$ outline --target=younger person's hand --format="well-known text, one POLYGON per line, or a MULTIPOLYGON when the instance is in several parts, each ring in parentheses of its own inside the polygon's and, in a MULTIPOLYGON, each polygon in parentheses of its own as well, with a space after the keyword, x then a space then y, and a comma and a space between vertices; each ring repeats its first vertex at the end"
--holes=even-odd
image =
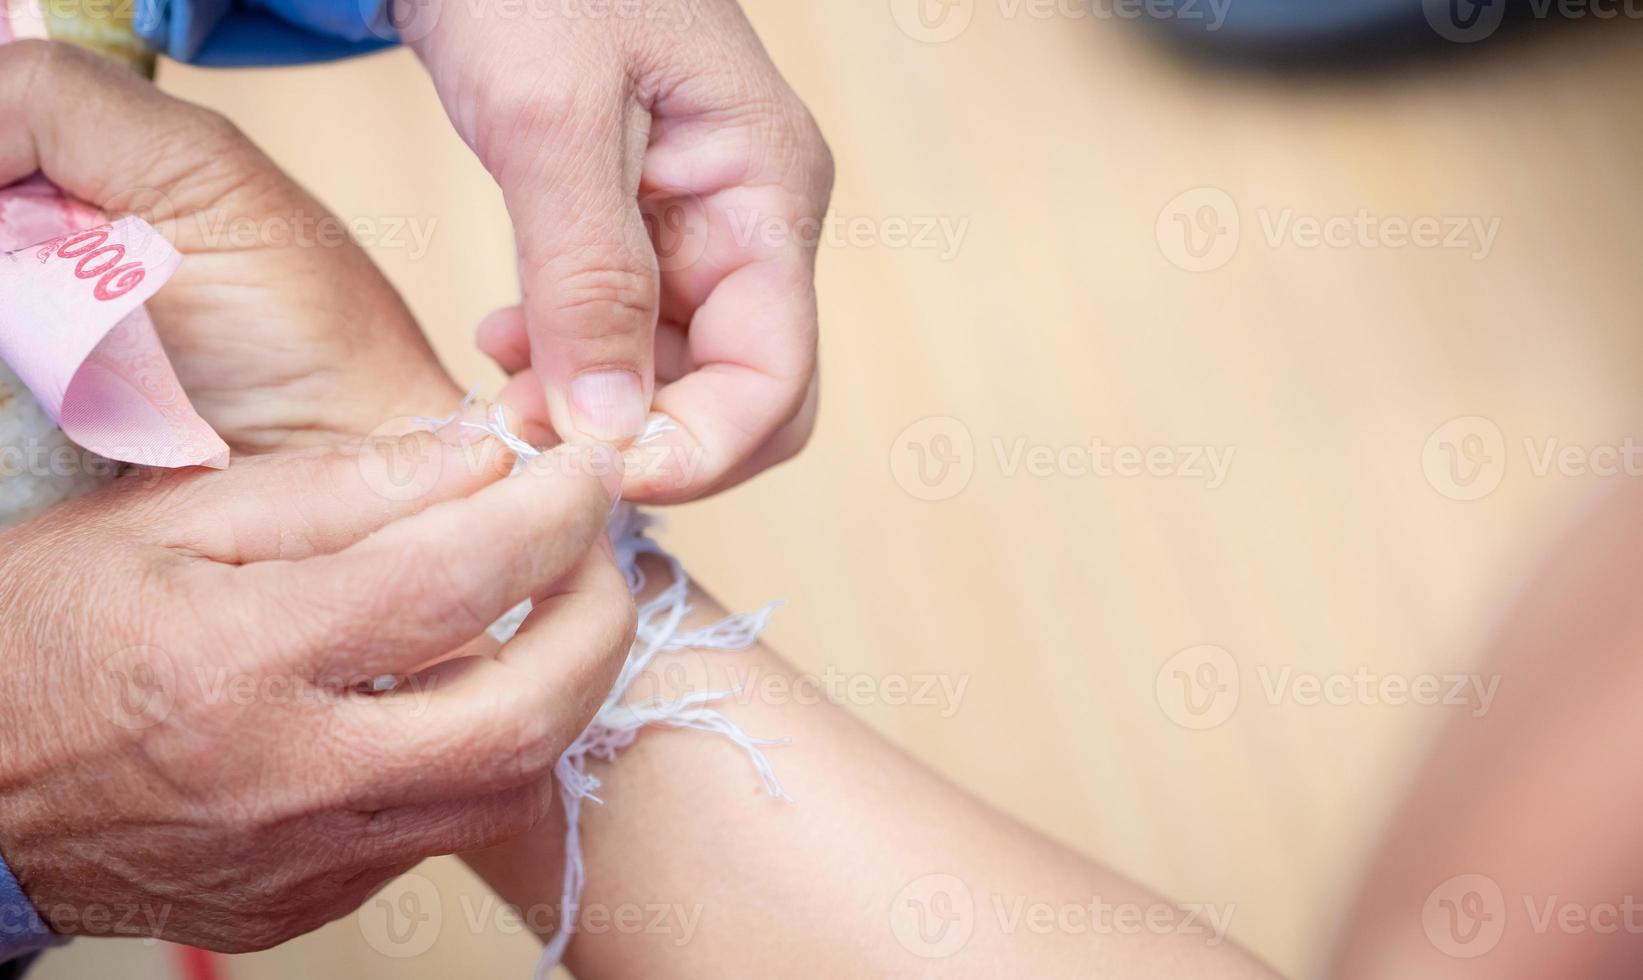
POLYGON ((501 186, 515 228, 524 305, 498 313, 484 328, 481 343, 511 371, 533 370, 532 391, 512 403, 537 412, 564 439, 622 441, 641 433, 650 410, 668 415, 674 426, 646 446, 651 465, 629 476, 626 498, 657 504, 694 499, 731 485, 795 453, 807 438, 814 419, 817 327, 813 260, 832 185, 832 158, 810 114, 773 65, 735 0, 646 0, 608 5, 602 16, 561 16, 539 4, 470 6, 459 0, 395 0, 395 22, 425 62, 453 124, 501 186))

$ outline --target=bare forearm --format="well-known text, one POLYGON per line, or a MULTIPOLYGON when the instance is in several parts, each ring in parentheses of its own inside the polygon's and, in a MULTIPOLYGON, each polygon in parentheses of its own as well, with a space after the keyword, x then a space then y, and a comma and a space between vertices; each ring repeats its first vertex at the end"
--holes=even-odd
MULTIPOLYGON (((614 764, 598 771, 609 806, 584 808, 584 840, 589 876, 582 908, 597 919, 572 942, 567 962, 579 976, 723 976, 784 972, 801 962, 807 975, 967 975, 1240 977, 1271 975, 1226 940, 1224 930, 1233 906, 1180 908, 989 809, 911 760, 835 705, 774 693, 794 690, 795 671, 766 649, 742 652, 681 653, 655 665, 651 684, 635 684, 641 695, 726 688, 751 678, 762 682, 723 710, 751 734, 791 736, 793 744, 770 750, 793 806, 761 794, 745 756, 730 744, 692 732, 648 731, 614 764)), ((470 862, 509 902, 538 909, 558 900, 563 825, 557 820, 525 841, 468 857, 470 862)), ((703 624, 721 614, 705 596, 695 597, 703 624)))
POLYGON ((1637 882, 1643 879, 1643 840, 1636 831, 1636 815, 1643 806, 1643 785, 1635 778, 1637 742, 1643 731, 1635 705, 1643 670, 1637 651, 1643 620, 1636 598, 1643 576, 1643 494, 1630 486, 1595 512, 1557 554, 1516 605, 1480 671, 1499 681, 1499 695, 1485 716, 1457 719, 1438 741, 1375 860, 1340 958, 1340 976, 1354 980, 1440 975, 1452 978, 1635 977, 1643 960, 1643 909, 1636 907, 1637 882))

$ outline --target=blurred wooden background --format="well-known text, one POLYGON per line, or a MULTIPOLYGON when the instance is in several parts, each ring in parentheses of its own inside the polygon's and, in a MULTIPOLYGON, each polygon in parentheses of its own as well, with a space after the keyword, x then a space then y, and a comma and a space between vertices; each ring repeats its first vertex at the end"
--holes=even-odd
MULTIPOLYGON (((967 30, 940 43, 909 35, 883 0, 833 5, 751 0, 748 14, 832 141, 840 178, 820 267, 825 398, 818 436, 801 459, 721 498, 673 511, 665 540, 733 607, 789 596, 771 639, 802 666, 875 676, 941 674, 968 684, 957 708, 874 704, 860 710, 892 738, 987 799, 1181 900, 1236 905, 1232 934, 1292 976, 1317 971, 1386 815, 1426 738, 1459 706, 1311 704, 1266 686, 1299 674, 1406 678, 1467 670, 1515 581, 1604 478, 1538 467, 1529 446, 1617 447, 1636 429, 1643 208, 1635 187, 1643 34, 1635 23, 1560 25, 1459 58, 1338 78, 1210 71, 1155 46, 1132 23, 978 2, 967 30), (1307 246, 1286 221, 1359 215, 1475 220, 1496 233, 1462 248, 1307 246), (1017 450, 1090 444, 1168 449, 1165 471, 1202 449, 1234 454, 1226 476, 1085 474, 1070 455, 1042 476, 1012 465, 1017 450), (1226 650, 1241 686, 1237 702, 1209 702, 1227 720, 1204 731, 1178 688, 1176 652, 1207 644, 1226 650)), ((225 111, 342 217, 419 222, 433 231, 426 253, 402 241, 372 248, 462 381, 497 377, 469 342, 480 315, 517 297, 508 224, 496 190, 451 132, 413 58, 398 52, 334 66, 217 73, 165 64, 164 87, 225 111)), ((392 961, 370 949, 352 917, 278 950, 230 961, 233 978, 528 976, 537 946, 524 935, 471 925, 449 896, 480 889, 447 860, 423 869, 450 886, 440 938, 427 955, 392 961)), ((45 961, 40 978, 168 976, 160 948, 84 942, 45 961)))

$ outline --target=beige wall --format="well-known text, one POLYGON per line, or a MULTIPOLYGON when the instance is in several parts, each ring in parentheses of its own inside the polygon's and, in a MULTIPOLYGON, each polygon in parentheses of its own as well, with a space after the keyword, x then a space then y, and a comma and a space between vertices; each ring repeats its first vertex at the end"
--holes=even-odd
MULTIPOLYGON (((1635 429, 1643 218, 1635 189, 1642 34, 1634 25, 1584 25, 1439 66, 1356 80, 1268 79, 1202 72, 1159 53, 1123 22, 1003 16, 1013 5, 982 2, 962 37, 930 45, 901 33, 883 0, 832 5, 753 0, 749 15, 828 133, 839 162, 835 214, 881 241, 829 243, 820 261, 825 402, 817 438, 802 459, 724 497, 674 512, 666 539, 709 587, 736 606, 789 596, 772 639, 803 666, 876 676, 941 673, 969 684, 957 711, 869 704, 863 712, 893 738, 986 798, 1182 900, 1237 904, 1232 934, 1292 975, 1315 969, 1385 815, 1423 741, 1455 707, 1303 704, 1264 691, 1287 676, 1368 670, 1398 677, 1466 670, 1501 603, 1546 541, 1602 480, 1536 469, 1525 444, 1614 445, 1635 429), (1293 216, 1353 215, 1363 208, 1382 216, 1499 219, 1491 250, 1308 247, 1269 240, 1267 226, 1293 216), (1089 443, 1212 448, 1235 453, 1224 485, 1184 478, 1007 472, 1015 447, 1089 443), (1165 204, 1201 186, 1224 190, 1242 221, 1238 249, 1222 269, 1192 273, 1165 204), (1243 685, 1235 712, 1212 731, 1185 728, 1171 656, 1204 643, 1226 649, 1243 685), (903 430, 930 415, 952 418, 913 431, 973 444, 971 482, 949 500, 921 501, 895 477, 913 457, 903 430), (1505 475, 1488 497, 1467 502, 1444 453, 1486 438, 1482 481, 1505 475), (885 242, 899 219, 944 221, 963 234, 952 253, 885 242)), ((461 380, 495 378, 468 342, 476 318, 515 296, 508 225, 495 190, 449 131, 415 62, 402 52, 331 67, 217 74, 165 65, 165 87, 226 111, 341 215, 433 222, 431 250, 375 249, 461 380)), ((234 978, 526 976, 534 943, 466 926, 467 909, 450 909, 434 952, 400 963, 371 953, 351 919, 274 952, 233 960, 234 978)), ((89 944, 48 964, 41 976, 131 975, 159 952, 89 944)))

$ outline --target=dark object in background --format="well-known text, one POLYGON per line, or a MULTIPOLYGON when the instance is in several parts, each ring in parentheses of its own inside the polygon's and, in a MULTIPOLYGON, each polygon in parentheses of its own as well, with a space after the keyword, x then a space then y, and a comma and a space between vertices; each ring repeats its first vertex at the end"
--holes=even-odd
POLYGON ((1090 0, 1099 8, 1138 4, 1158 28, 1197 53, 1224 58, 1322 66, 1372 60, 1446 48, 1452 50, 1486 40, 1523 15, 1544 7, 1550 17, 1558 16, 1558 0, 1537 4, 1532 0, 1090 0))

